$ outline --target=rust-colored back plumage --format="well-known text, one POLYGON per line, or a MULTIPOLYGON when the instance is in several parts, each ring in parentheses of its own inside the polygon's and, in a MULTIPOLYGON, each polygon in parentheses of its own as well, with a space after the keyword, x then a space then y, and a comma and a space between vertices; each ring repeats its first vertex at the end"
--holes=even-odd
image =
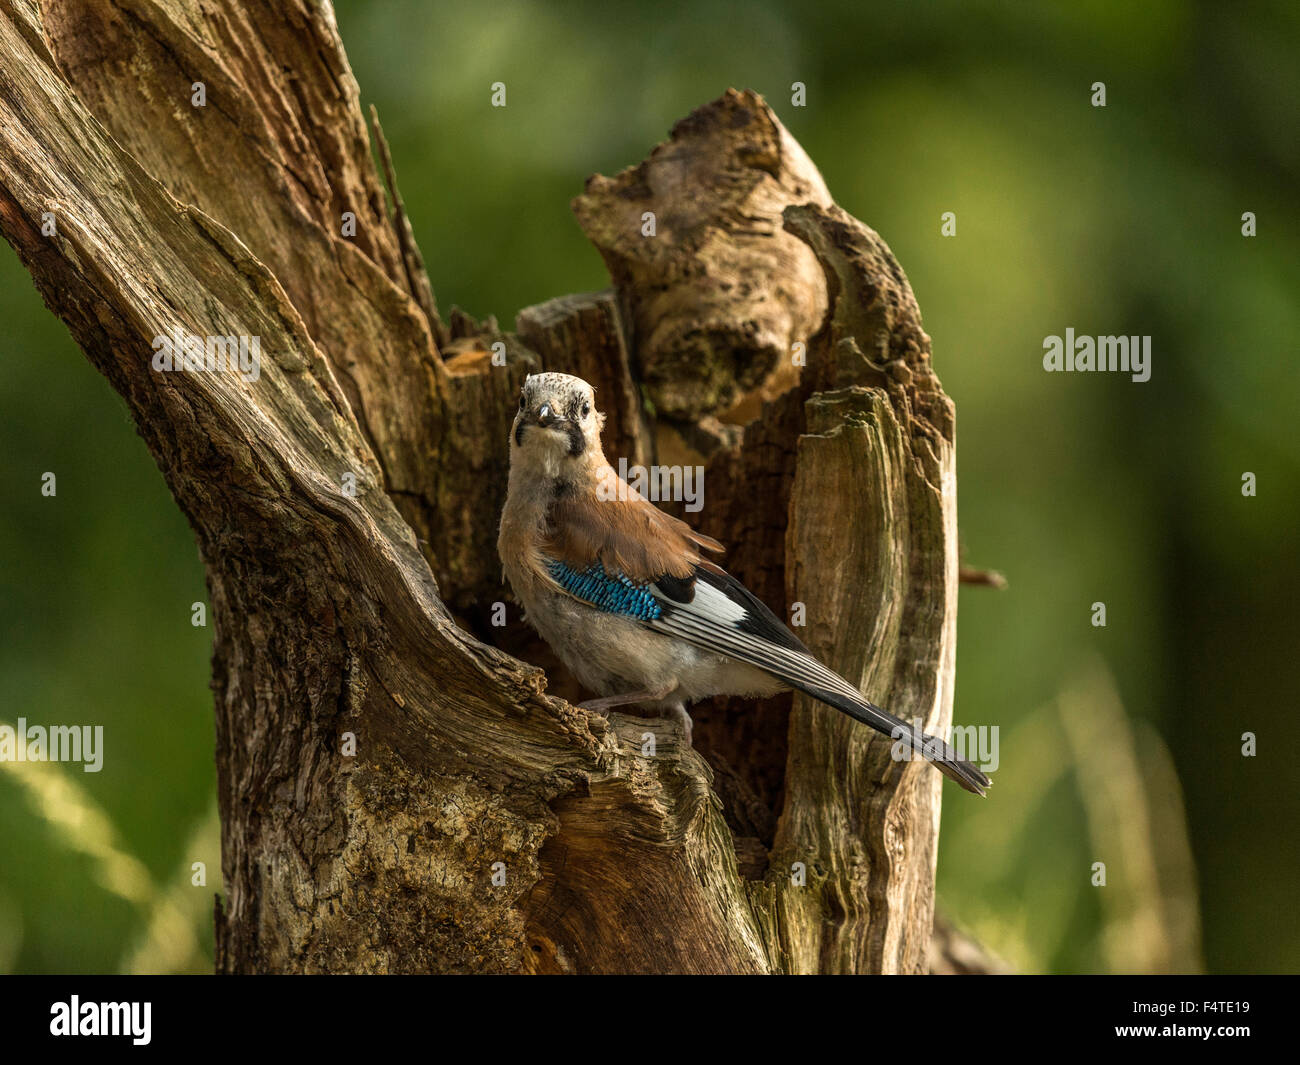
POLYGON ((635 581, 652 581, 664 575, 680 578, 690 577, 698 564, 716 568, 701 558, 701 550, 722 551, 720 543, 691 529, 689 525, 659 509, 623 481, 611 468, 605 467, 599 489, 575 486, 557 497, 550 510, 549 535, 542 551, 580 571, 598 560, 608 573, 620 573, 635 581))

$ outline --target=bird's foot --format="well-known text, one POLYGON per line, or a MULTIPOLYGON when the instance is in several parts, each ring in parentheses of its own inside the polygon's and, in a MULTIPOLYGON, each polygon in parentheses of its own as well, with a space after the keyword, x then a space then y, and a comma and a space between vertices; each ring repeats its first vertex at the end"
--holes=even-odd
POLYGON ((607 717, 611 709, 606 706, 598 705, 599 700, 591 700, 586 702, 578 703, 578 707, 603 717, 607 717))

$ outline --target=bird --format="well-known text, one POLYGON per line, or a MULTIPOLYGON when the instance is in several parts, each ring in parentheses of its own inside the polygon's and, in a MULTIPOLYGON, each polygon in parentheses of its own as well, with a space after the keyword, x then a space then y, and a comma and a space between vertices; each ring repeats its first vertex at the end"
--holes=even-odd
POLYGON ((899 741, 969 792, 984 795, 991 780, 940 738, 928 735, 867 700, 856 687, 821 663, 772 611, 709 556, 721 554, 723 545, 654 505, 615 471, 604 455, 601 438, 605 417, 597 410, 593 388, 583 379, 555 371, 527 375, 511 427, 507 492, 499 527, 498 550, 504 573, 529 622, 583 687, 599 696, 579 706, 602 714, 622 705, 662 713, 679 722, 688 744, 692 736, 688 704, 715 695, 765 697, 794 688, 899 741))

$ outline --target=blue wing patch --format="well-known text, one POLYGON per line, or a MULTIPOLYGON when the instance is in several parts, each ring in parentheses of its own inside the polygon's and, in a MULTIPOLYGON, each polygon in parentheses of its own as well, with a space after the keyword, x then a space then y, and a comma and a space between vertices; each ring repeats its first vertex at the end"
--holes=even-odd
POLYGON ((548 560, 547 565, 551 577, 569 593, 601 610, 646 621, 657 620, 663 612, 660 604, 646 586, 637 584, 624 575, 607 573, 598 560, 579 572, 559 560, 548 560))

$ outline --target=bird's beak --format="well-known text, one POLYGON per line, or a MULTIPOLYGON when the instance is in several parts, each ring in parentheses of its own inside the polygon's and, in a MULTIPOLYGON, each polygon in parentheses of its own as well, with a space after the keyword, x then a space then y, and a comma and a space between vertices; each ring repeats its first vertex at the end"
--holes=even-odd
POLYGON ((550 403, 544 403, 538 408, 534 409, 530 407, 519 415, 513 438, 515 445, 522 445, 524 431, 527 427, 536 426, 543 429, 548 429, 556 433, 572 436, 573 424, 569 419, 559 414, 550 403))
POLYGON ((576 421, 561 414, 547 401, 535 410, 530 408, 520 415, 512 438, 514 446, 522 446, 526 427, 533 426, 549 430, 558 437, 564 437, 567 441, 568 454, 575 456, 580 454, 585 446, 585 438, 576 421))
POLYGON ((565 430, 568 424, 568 419, 557 413, 549 403, 544 403, 535 411, 531 409, 524 412, 521 418, 522 423, 534 425, 544 428, 553 428, 561 431, 565 430))

